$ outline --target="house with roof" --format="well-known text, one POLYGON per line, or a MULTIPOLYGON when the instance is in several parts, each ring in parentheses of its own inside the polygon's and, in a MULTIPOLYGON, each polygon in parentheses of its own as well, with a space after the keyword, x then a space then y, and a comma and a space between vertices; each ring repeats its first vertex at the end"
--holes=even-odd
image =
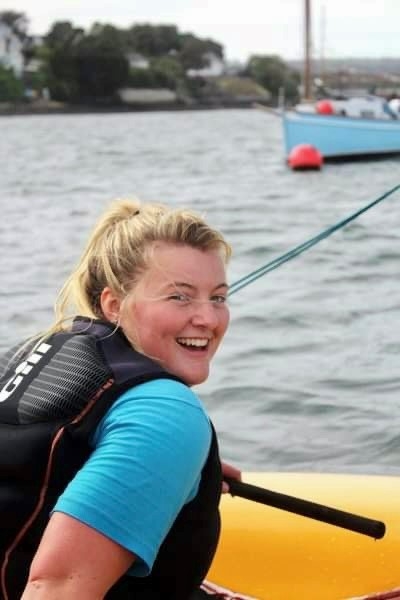
POLYGON ((206 59, 207 65, 202 68, 196 69, 192 68, 187 70, 187 75, 190 77, 202 77, 207 78, 218 77, 224 74, 225 70, 225 63, 223 59, 218 56, 213 52, 206 52, 203 57, 206 59))
POLYGON ((23 73, 24 67, 23 41, 6 22, 0 21, 0 64, 6 68, 11 68, 16 76, 17 77, 21 77, 23 73))

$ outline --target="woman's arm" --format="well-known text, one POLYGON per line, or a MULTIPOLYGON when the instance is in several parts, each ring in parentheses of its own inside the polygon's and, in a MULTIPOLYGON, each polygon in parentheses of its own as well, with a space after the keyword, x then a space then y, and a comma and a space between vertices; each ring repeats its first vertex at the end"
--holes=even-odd
POLYGON ((31 566, 28 582, 21 600, 70 600, 74 598, 81 600, 101 600, 116 581, 125 573, 135 560, 135 555, 94 529, 72 517, 56 511, 51 517, 31 566))

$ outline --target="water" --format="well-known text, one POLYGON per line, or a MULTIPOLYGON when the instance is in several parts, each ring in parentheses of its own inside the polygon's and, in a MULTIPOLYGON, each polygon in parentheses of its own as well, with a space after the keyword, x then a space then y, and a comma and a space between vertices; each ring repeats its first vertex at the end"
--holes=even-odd
MULTIPOLYGON (((195 208, 224 233, 235 248, 229 274, 232 282, 320 232, 400 183, 400 160, 325 165, 322 172, 293 173, 284 165, 280 123, 276 117, 256 110, 197 112, 1 117, 0 236, 1 261, 0 266, 0 349, 49 325, 55 293, 76 261, 91 226, 111 198, 132 196, 195 208)), ((398 331, 400 320, 399 261, 400 257, 399 198, 398 193, 316 247, 235 294, 231 299, 232 327, 215 361, 209 381, 198 389, 216 425, 224 458, 246 470, 326 471, 398 474, 400 470, 398 331)))

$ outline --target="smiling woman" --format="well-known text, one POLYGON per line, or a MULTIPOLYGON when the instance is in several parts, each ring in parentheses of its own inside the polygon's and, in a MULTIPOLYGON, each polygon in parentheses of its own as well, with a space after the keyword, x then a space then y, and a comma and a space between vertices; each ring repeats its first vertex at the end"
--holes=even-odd
POLYGON ((189 385, 201 384, 208 376, 210 362, 216 351, 228 326, 229 316, 226 300, 228 286, 225 280, 225 272, 224 263, 219 250, 203 250, 184 245, 160 242, 153 247, 150 264, 132 293, 122 299, 107 286, 103 291, 101 297, 102 313, 110 320, 117 319, 126 336, 135 348, 154 359, 168 371, 178 376, 189 385))
POLYGON ((3 600, 68 598, 124 600, 130 598, 188 600, 199 587, 210 566, 219 537, 219 505, 223 472, 240 479, 240 472, 220 463, 216 434, 202 404, 190 387, 207 379, 210 363, 228 327, 226 266, 231 249, 222 236, 196 214, 159 205, 122 201, 113 204, 96 226, 77 267, 63 287, 56 303, 56 321, 45 334, 10 351, 0 365, 0 445, 6 442, 9 452, 1 452, 1 469, 11 474, 0 497, 1 545, 1 583, 3 600))

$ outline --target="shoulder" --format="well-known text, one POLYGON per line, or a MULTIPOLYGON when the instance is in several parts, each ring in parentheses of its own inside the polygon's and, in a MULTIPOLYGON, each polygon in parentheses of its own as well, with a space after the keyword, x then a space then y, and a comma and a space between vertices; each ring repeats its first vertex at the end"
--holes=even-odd
POLYGON ((148 382, 137 385, 121 395, 117 402, 121 404, 137 399, 144 398, 148 400, 163 399, 179 403, 186 403, 203 411, 204 408, 199 398, 191 388, 181 382, 172 379, 166 378, 164 379, 155 379, 148 382))
POLYGON ((131 388, 125 392, 118 398, 109 412, 115 414, 125 412, 138 415, 144 409, 150 413, 157 410, 161 413, 166 410, 176 412, 187 412, 185 413, 197 412, 208 419, 205 408, 199 398, 192 389, 180 382, 170 379, 155 379, 131 388))
POLYGON ((123 393, 115 402, 98 426, 94 439, 95 444, 101 438, 115 430, 144 428, 151 432, 150 439, 154 434, 173 436, 178 433, 184 436, 196 434, 201 445, 209 443, 211 427, 208 415, 201 401, 192 389, 180 382, 170 379, 156 379, 136 386, 123 393))

